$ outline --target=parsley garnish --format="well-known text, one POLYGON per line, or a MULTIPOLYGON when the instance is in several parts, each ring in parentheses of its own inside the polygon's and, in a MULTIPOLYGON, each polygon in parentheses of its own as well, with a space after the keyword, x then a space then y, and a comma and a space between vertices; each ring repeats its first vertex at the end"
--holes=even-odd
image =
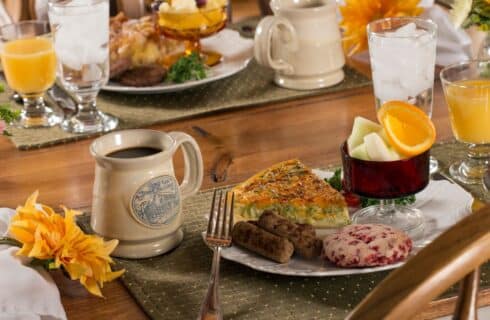
POLYGON ((341 191, 342 189, 341 170, 342 169, 336 169, 333 176, 330 178, 324 180, 328 183, 335 189, 338 191, 341 191))
MULTIPOLYGON (((333 176, 330 178, 324 180, 328 183, 334 188, 339 191, 343 191, 342 190, 341 169, 336 169, 333 176)), ((395 203, 401 205, 407 205, 412 204, 416 201, 415 195, 408 195, 410 196, 395 199, 395 203)), ((381 202, 377 199, 374 199, 360 196, 361 203, 361 207, 366 207, 379 204, 381 202)))
MULTIPOLYGON (((413 204, 415 201, 415 195, 411 195, 404 197, 395 199, 395 204, 402 205, 406 205, 413 204)), ((364 197, 360 197, 361 199, 361 204, 362 208, 374 205, 377 205, 381 202, 377 199, 373 199, 364 197)))
POLYGON ((202 60, 198 53, 193 52, 188 56, 184 56, 180 58, 170 68, 168 74, 168 79, 175 83, 182 83, 191 80, 200 80, 206 78, 206 72, 205 65, 202 60))
MULTIPOLYGON (((0 120, 1 120, 8 124, 13 122, 17 119, 18 119, 20 115, 20 111, 18 110, 11 110, 9 105, 7 104, 4 104, 0 105, 0 120)), ((11 135, 7 130, 3 130, 3 135, 7 136, 11 136, 11 135)))
POLYGON ((20 111, 18 110, 12 110, 8 104, 4 104, 0 105, 0 119, 6 122, 6 123, 10 123, 16 120, 20 115, 20 111))

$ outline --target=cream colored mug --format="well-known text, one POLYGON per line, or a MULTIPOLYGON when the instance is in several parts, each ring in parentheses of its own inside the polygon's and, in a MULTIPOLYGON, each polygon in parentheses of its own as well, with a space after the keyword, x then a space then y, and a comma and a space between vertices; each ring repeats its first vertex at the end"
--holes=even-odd
POLYGON ((259 64, 272 68, 276 71, 274 80, 277 85, 291 89, 306 90, 332 86, 343 80, 344 76, 343 68, 345 61, 341 44, 341 38, 336 16, 336 0, 271 0, 270 5, 274 15, 263 18, 256 29, 255 40, 255 57, 259 64))
POLYGON ((114 256, 129 258, 141 258, 150 257, 165 253, 178 245, 183 240, 181 207, 182 199, 194 194, 200 189, 203 177, 203 165, 201 153, 198 145, 192 137, 182 132, 173 132, 167 133, 150 130, 126 130, 108 134, 98 138, 90 145, 90 152, 96 161, 92 211, 90 223, 95 233, 105 238, 119 240, 119 244, 113 253, 114 256), (181 145, 183 150, 185 166, 183 181, 179 186, 174 174, 173 161, 174 154, 181 145))

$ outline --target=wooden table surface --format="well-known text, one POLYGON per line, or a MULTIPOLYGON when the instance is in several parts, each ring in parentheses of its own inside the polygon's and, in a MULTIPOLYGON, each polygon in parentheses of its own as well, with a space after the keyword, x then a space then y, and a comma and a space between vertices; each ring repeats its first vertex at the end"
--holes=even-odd
MULTIPOLYGON (((151 127, 153 129, 165 131, 183 131, 194 136, 200 145, 203 154, 205 169, 203 189, 241 181, 269 165, 291 158, 298 158, 311 167, 319 167, 340 162, 339 147, 349 134, 354 117, 359 116, 375 119, 374 99, 371 87, 287 102, 271 104, 218 113, 151 127)), ((37 188, 40 192, 40 201, 53 206, 63 204, 73 208, 90 207, 95 164, 87 149, 93 139, 31 151, 19 151, 5 138, 0 138, 0 207, 15 207, 20 204, 37 188)), ((145 315, 120 282, 116 281, 105 286, 103 290, 106 298, 61 296, 69 319, 146 319, 145 315)), ((433 117, 439 140, 452 138, 447 111, 440 83, 436 82, 434 88, 434 108, 433 117)), ((448 312, 452 307, 451 300, 433 303, 420 318, 428 318, 448 312)), ((257 9, 248 0, 236 1, 235 18, 257 13, 257 9)), ((175 161, 177 175, 181 176, 182 160, 179 155, 175 161)))

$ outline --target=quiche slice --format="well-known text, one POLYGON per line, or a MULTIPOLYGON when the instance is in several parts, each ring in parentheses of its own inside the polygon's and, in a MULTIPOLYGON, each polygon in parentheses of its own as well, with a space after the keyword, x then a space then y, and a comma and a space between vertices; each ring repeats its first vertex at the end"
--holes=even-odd
POLYGON ((317 228, 329 228, 342 226, 350 224, 350 220, 346 203, 342 195, 323 180, 318 177, 307 167, 297 159, 293 159, 279 163, 255 175, 232 189, 235 195, 234 214, 235 221, 248 220, 257 220, 264 210, 272 210, 292 221, 300 223, 308 223, 317 228))

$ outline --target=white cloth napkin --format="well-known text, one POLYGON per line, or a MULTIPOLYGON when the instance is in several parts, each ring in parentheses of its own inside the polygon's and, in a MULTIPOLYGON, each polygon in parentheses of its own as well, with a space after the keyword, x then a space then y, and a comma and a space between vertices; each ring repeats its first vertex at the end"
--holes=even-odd
POLYGON ((447 11, 438 6, 433 6, 428 9, 427 7, 421 17, 430 19, 436 23, 438 27, 437 52, 436 61, 436 65, 444 66, 470 59, 472 55, 471 50, 472 41, 469 35, 464 30, 456 28, 451 22, 447 11))
MULTIPOLYGON (((67 320, 65 312, 61 303, 60 295, 56 285, 48 273, 43 268, 35 268, 25 265, 27 261, 16 256, 15 252, 19 249, 5 245, 0 245, 0 320, 67 320)), ((6 236, 10 219, 16 211, 5 208, 0 208, 0 236, 6 236)))

